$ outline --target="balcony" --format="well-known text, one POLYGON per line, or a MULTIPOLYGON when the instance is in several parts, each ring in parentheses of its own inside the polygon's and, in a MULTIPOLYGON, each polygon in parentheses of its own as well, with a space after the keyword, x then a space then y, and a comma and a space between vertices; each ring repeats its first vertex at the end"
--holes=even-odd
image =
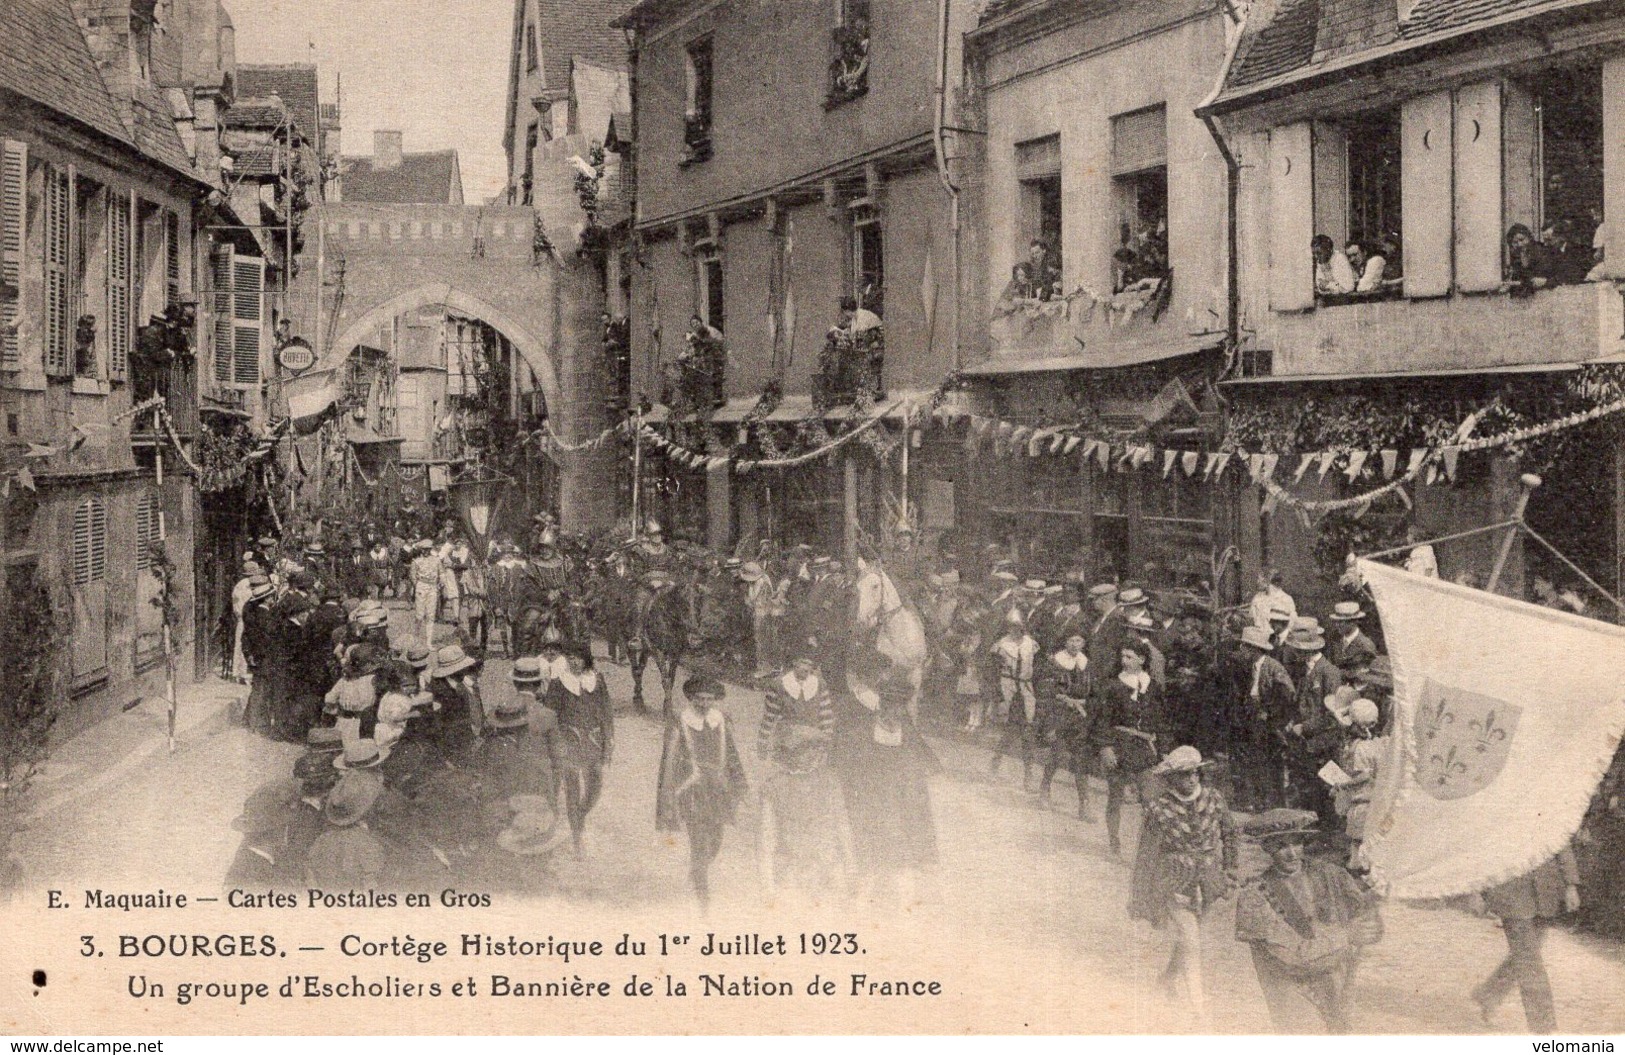
POLYGON ((865 397, 877 400, 884 398, 884 331, 878 327, 853 333, 844 328, 836 328, 829 331, 812 380, 812 405, 821 412, 843 404, 851 404, 865 397))
POLYGON ((1608 281, 1544 288, 1525 298, 1496 293, 1413 300, 1385 300, 1322 306, 1302 313, 1267 313, 1251 346, 1269 351, 1270 366, 1253 373, 1305 377, 1484 369, 1579 361, 1625 353, 1625 283, 1608 281))
POLYGON ((724 390, 727 356, 724 340, 720 337, 691 332, 687 339, 687 346, 667 372, 662 401, 670 407, 674 416, 707 416, 726 402, 724 390))
MULTIPOLYGON (((991 358, 971 373, 996 374, 1052 369, 1121 367, 1201 350, 1218 344, 1223 335, 1213 330, 1196 331, 1191 322, 1169 310, 1173 292, 1172 273, 1160 279, 1142 282, 1121 293, 1098 296, 1084 289, 1046 299, 1002 297, 990 325, 991 358)), ((1217 327, 1218 319, 1206 320, 1217 327)))

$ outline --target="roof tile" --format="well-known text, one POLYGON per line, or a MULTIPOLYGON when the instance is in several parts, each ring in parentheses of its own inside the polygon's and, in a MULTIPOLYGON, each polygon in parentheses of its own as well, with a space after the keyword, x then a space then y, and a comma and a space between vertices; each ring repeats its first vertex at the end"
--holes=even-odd
POLYGON ((239 95, 264 99, 274 95, 287 107, 295 124, 304 135, 314 139, 319 134, 318 106, 319 90, 316 66, 309 64, 284 64, 280 65, 239 65, 236 83, 239 95))
POLYGON ((447 204, 453 202, 454 183, 458 177, 457 153, 454 149, 434 152, 404 153, 399 167, 381 171, 373 169, 373 157, 344 157, 341 164, 342 194, 344 202, 361 202, 407 204, 447 204))
POLYGON ((616 70, 626 70, 627 44, 622 32, 609 24, 629 9, 628 0, 538 0, 538 42, 546 85, 550 88, 568 90, 570 83, 570 66, 573 58, 579 56, 616 70))
POLYGON ((83 36, 65 0, 3 0, 0 4, 0 86, 79 121, 121 142, 131 141, 83 36))

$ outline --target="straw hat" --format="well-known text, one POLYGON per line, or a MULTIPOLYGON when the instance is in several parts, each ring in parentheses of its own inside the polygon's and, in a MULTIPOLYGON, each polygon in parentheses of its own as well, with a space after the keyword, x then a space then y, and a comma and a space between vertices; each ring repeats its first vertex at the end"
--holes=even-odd
POLYGON ((341 753, 333 758, 333 768, 344 770, 365 770, 377 768, 390 755, 391 747, 387 745, 380 747, 374 739, 366 738, 358 738, 345 744, 341 753))
POLYGON ((1262 843, 1267 849, 1272 844, 1287 840, 1300 840, 1316 833, 1317 815, 1311 811, 1285 808, 1274 808, 1266 811, 1254 817, 1244 825, 1244 831, 1262 843))
POLYGON ((549 853, 558 847, 569 835, 568 827, 560 822, 557 812, 540 796, 515 796, 513 801, 519 799, 536 800, 525 809, 515 813, 507 828, 497 834, 496 841, 500 848, 518 856, 536 856, 549 853))
POLYGON ((1305 627, 1297 627, 1289 632, 1286 639, 1287 646, 1300 651, 1311 652, 1321 651, 1325 648, 1326 642, 1323 632, 1317 628, 1305 627))
POLYGON ((1213 764, 1203 759, 1199 750, 1191 746, 1179 746, 1170 752, 1153 768, 1153 772, 1159 774, 1194 772, 1213 764))
POLYGON ((517 684, 525 684, 540 683, 543 679, 542 664, 539 657, 532 656, 518 657, 514 662, 510 676, 512 681, 517 684))
POLYGON ((1118 605, 1124 607, 1135 607, 1149 604, 1149 599, 1144 590, 1137 587, 1130 587, 1120 591, 1117 596, 1118 605))
POLYGON ((1274 644, 1268 631, 1255 625, 1249 625, 1242 628, 1240 640, 1242 644, 1257 648, 1266 651, 1273 651, 1274 644))
POLYGON ((1375 702, 1362 697, 1353 701, 1349 708, 1349 716, 1352 723, 1363 725, 1374 725, 1379 721, 1380 715, 1379 708, 1375 702))
POLYGON ((1103 582, 1089 588, 1088 595, 1092 600, 1111 599, 1115 600, 1118 590, 1115 583, 1103 582))
POLYGON ((1358 602, 1352 601, 1344 601, 1335 604, 1333 610, 1328 617, 1331 622, 1352 622, 1364 619, 1366 614, 1358 602))
POLYGON ((477 661, 467 655, 459 644, 451 644, 442 647, 435 653, 432 673, 432 677, 449 677, 475 666, 477 661))
POLYGON ((523 727, 529 724, 529 702, 523 697, 530 694, 526 693, 513 698, 495 703, 486 716, 486 725, 493 729, 511 729, 523 727))
POLYGON ((345 774, 328 796, 324 815, 330 824, 339 827, 353 826, 364 818, 377 801, 383 787, 381 777, 372 773, 353 772, 345 774))

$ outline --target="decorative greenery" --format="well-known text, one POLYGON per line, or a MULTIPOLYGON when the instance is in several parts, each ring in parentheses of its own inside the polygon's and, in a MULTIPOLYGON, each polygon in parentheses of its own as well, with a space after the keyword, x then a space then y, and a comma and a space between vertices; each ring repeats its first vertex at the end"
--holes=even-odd
POLYGON ((600 143, 591 148, 587 162, 592 174, 578 170, 574 180, 574 189, 583 212, 586 216, 589 228, 596 226, 599 207, 599 190, 605 167, 605 149, 600 143))
POLYGON ((198 485, 203 493, 214 493, 234 487, 246 477, 253 464, 249 457, 259 446, 258 441, 246 427, 234 420, 219 425, 206 416, 199 429, 193 451, 193 460, 200 470, 198 485))
POLYGON ((883 396, 884 335, 881 328, 866 329, 855 334, 845 327, 833 327, 827 334, 812 385, 813 406, 822 413, 844 403, 854 403, 862 392, 872 399, 883 396))
POLYGON ((18 879, 7 855, 24 816, 23 805, 36 772, 47 755, 50 733, 58 717, 58 701, 65 696, 58 689, 58 661, 66 644, 67 621, 42 583, 15 569, 8 590, 8 603, 0 614, 0 630, 7 642, 5 663, 0 664, 0 863, 0 894, 14 890, 18 879))

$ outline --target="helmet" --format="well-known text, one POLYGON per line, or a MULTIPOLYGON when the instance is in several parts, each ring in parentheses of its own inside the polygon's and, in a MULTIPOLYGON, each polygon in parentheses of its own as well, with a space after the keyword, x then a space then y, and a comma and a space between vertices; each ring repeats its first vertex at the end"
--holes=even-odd
POLYGON ((660 523, 652 518, 646 521, 644 528, 645 533, 651 535, 662 535, 663 531, 660 523))

